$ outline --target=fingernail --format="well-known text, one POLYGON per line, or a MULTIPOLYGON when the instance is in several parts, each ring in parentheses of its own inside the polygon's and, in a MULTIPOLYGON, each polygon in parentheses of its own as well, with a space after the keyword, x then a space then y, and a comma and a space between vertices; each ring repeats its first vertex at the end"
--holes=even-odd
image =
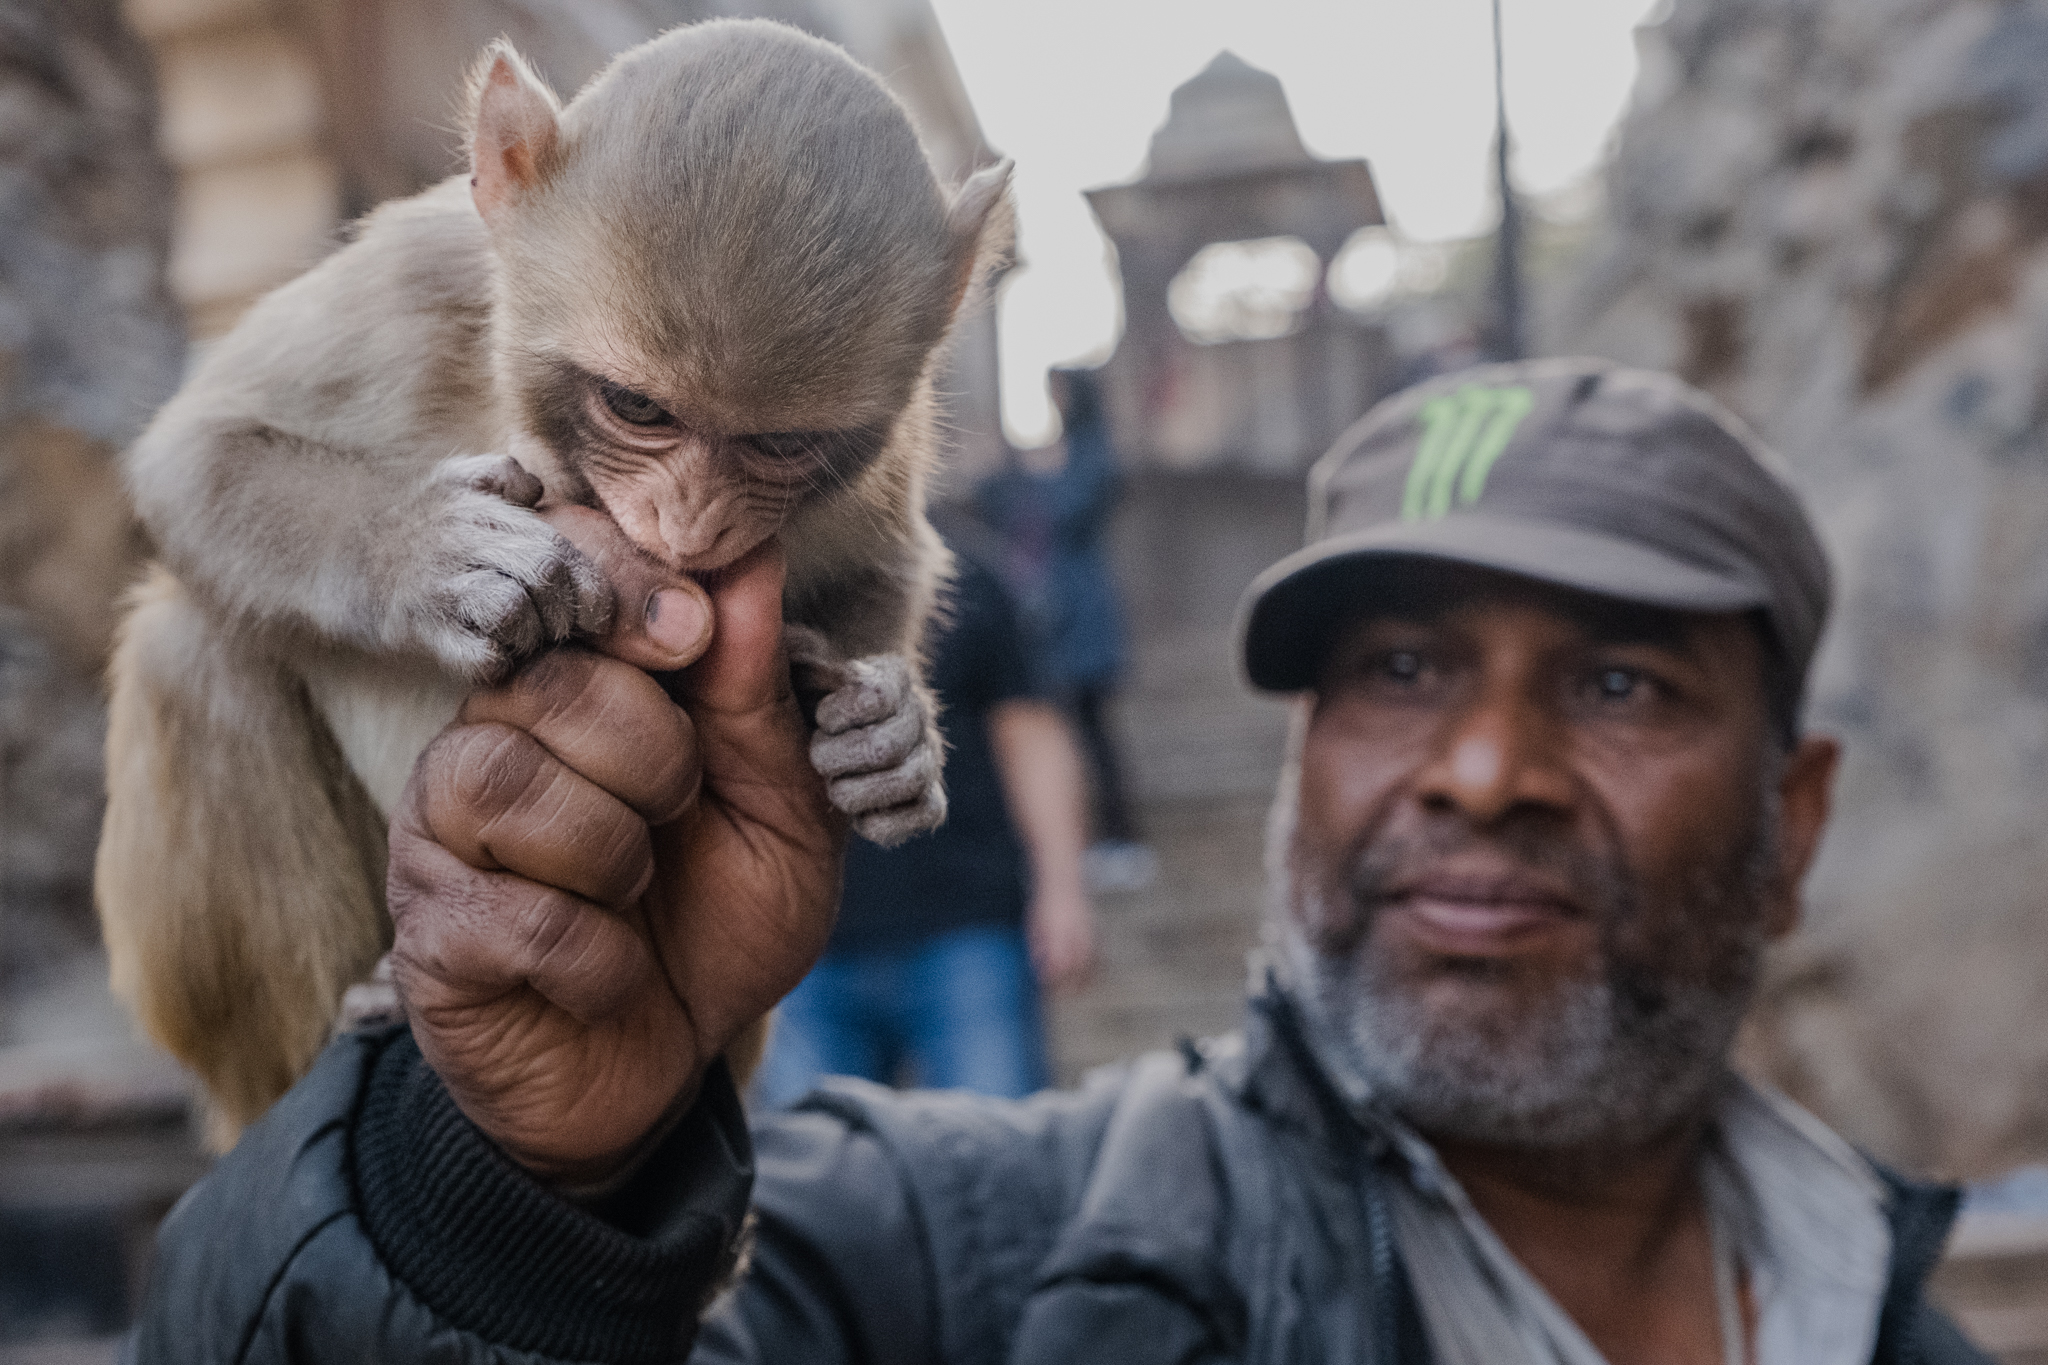
POLYGON ((679 655, 687 653, 699 645, 708 624, 708 616, 702 598, 677 588, 655 591, 648 599, 645 616, 647 634, 657 644, 679 655))

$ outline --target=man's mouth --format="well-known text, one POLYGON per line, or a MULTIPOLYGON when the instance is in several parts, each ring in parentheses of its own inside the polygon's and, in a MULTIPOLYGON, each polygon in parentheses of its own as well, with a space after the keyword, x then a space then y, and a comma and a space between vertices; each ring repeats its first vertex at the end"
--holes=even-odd
POLYGON ((1425 874, 1390 890, 1379 907, 1379 916, 1429 954, 1450 957, 1507 957, 1536 948, 1537 941, 1579 927, 1587 917, 1573 897, 1548 881, 1517 874, 1462 874, 1446 872, 1425 874))

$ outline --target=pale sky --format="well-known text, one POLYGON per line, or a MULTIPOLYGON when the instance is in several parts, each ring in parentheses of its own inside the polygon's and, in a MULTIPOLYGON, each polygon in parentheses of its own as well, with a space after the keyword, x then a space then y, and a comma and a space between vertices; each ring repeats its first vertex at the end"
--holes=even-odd
MULTIPOLYGON (((1494 118, 1489 0, 931 0, 989 143, 1015 159, 1023 268, 1013 273, 1000 306, 1004 407, 1013 440, 1035 445, 1052 430, 1042 383, 1047 365, 1107 355, 1119 325, 1114 275, 1080 190, 1135 177, 1172 91, 1224 48, 1282 79, 1304 142, 1316 156, 1368 158, 1391 224, 1407 239, 1426 243, 1483 232, 1492 220, 1489 153, 1494 118)), ((1504 0, 1509 108, 1521 188, 1539 194, 1566 187, 1597 167, 1635 79, 1634 29, 1658 7, 1658 0, 1504 0)))

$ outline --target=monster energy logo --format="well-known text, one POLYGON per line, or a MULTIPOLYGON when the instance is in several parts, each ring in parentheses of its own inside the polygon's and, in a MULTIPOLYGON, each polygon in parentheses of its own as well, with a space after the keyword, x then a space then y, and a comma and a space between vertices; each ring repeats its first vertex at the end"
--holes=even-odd
POLYGON ((1424 431, 1405 486, 1401 519, 1411 522, 1437 519, 1450 512, 1454 495, 1462 505, 1474 504, 1482 494, 1491 469, 1534 404, 1531 390, 1522 386, 1495 387, 1468 385, 1425 402, 1418 416, 1424 431))

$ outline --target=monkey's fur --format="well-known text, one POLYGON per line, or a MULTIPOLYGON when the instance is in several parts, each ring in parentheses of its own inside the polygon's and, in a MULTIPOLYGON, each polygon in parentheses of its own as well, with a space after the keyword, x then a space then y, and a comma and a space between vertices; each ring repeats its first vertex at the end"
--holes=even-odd
POLYGON ((933 375, 942 338, 974 282, 1008 246, 1007 164, 943 191, 896 100, 836 47, 762 21, 719 21, 672 31, 617 58, 565 109, 502 42, 484 55, 471 96, 472 173, 372 213, 350 245, 260 302, 215 346, 129 455, 130 489, 162 561, 136 591, 113 661, 108 804, 96 886, 116 986, 154 1036, 205 1079, 226 1137, 284 1092, 323 1045, 340 996, 388 949, 384 827, 416 757, 475 685, 496 680, 538 648, 607 625, 611 595, 593 568, 531 510, 539 498, 603 509, 640 548, 676 570, 715 573, 779 530, 790 561, 785 605, 796 655, 837 657, 812 754, 857 830, 884 842, 936 823, 943 810, 929 700, 913 661, 946 558, 922 511, 936 441, 933 375))

